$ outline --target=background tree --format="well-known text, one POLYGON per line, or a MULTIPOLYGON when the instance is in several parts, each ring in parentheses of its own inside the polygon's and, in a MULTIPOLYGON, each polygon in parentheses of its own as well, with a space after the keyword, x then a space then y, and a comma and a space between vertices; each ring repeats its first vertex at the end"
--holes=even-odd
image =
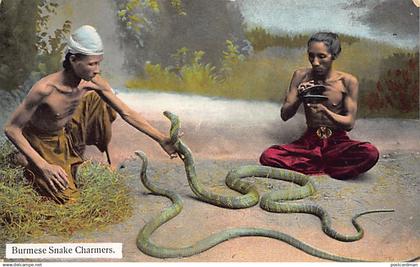
POLYGON ((58 5, 52 1, 46 0, 34 0, 30 1, 20 0, 3 0, 0 5, 0 89, 8 90, 19 89, 28 78, 32 72, 38 72, 43 75, 55 71, 60 67, 59 63, 59 59, 64 48, 65 34, 70 32, 71 21, 66 21, 61 28, 55 30, 52 36, 48 34, 47 24, 51 15, 54 14, 58 5))
POLYGON ((184 0, 158 1, 118 0, 122 45, 126 53, 126 65, 128 70, 140 70, 144 68, 146 62, 159 63, 163 65, 172 65, 176 63, 171 55, 184 46, 192 51, 205 51, 202 61, 217 66, 221 65, 220 56, 225 48, 227 39, 240 43, 244 38, 243 25, 243 18, 237 5, 230 1, 184 0))
POLYGON ((25 80, 35 65, 35 58, 37 53, 37 49, 35 45, 37 41, 37 30, 36 32, 38 13, 38 5, 40 1, 10 0, 3 0, 0 5, 0 83, 1 88, 9 90, 18 88, 25 80))

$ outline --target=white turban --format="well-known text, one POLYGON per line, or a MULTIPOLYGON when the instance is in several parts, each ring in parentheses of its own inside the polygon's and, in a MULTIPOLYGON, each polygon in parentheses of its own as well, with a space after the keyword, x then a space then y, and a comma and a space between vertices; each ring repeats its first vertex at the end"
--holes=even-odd
POLYGON ((73 54, 94 55, 103 55, 103 46, 101 38, 97 32, 95 28, 89 25, 84 25, 73 32, 69 38, 67 42, 67 51, 73 54))

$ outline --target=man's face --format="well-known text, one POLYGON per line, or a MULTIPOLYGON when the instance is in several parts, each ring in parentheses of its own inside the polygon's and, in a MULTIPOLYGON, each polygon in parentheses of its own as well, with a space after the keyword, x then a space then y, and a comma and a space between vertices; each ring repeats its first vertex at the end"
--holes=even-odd
POLYGON ((72 63, 73 69, 76 75, 80 78, 84 80, 89 81, 96 75, 100 73, 100 63, 103 59, 103 55, 89 55, 79 58, 75 58, 71 61, 72 63))
POLYGON ((333 58, 331 53, 328 51, 328 47, 322 42, 311 42, 308 48, 308 58, 312 66, 313 73, 317 76, 325 76, 330 70, 333 62, 333 58))

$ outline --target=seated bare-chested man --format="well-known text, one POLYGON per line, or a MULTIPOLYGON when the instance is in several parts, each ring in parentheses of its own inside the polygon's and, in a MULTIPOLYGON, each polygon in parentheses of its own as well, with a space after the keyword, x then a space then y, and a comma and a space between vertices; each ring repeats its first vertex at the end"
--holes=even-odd
POLYGON ((63 64, 64 70, 54 73, 43 78, 33 85, 27 96, 14 112, 5 126, 5 134, 24 156, 21 161, 26 167, 26 172, 40 193, 60 203, 77 200, 78 193, 75 176, 78 165, 82 163, 86 145, 96 145, 101 152, 107 152, 108 145, 111 137, 111 123, 116 119, 116 111, 127 122, 159 143, 164 150, 172 157, 176 156, 175 148, 169 138, 150 125, 142 116, 130 108, 116 96, 108 82, 100 76, 100 63, 103 59, 103 48, 101 38, 94 28, 88 25, 84 25, 75 31, 68 40, 68 50, 63 64))
POLYGON ((351 130, 355 123, 357 109, 358 85, 357 79, 350 74, 332 69, 333 61, 339 56, 342 49, 337 34, 326 32, 319 32, 309 38, 307 51, 309 60, 313 68, 305 68, 296 70, 293 75, 288 92, 281 110, 281 118, 286 121, 293 117, 301 104, 303 104, 308 128, 304 135, 290 144, 272 146, 263 152, 260 158, 260 164, 294 170, 306 174, 327 174, 334 178, 341 179, 346 179, 357 176, 362 173, 367 171, 377 163, 379 156, 378 150, 371 143, 351 140, 346 132, 351 130), (317 90, 314 94, 311 90, 317 90))

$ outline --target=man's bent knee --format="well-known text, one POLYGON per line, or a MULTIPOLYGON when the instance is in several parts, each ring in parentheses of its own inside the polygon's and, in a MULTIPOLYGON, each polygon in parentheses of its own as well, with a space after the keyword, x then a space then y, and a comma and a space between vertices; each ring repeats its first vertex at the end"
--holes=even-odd
POLYGON ((278 167, 282 167, 282 164, 277 160, 278 154, 277 156, 278 149, 271 147, 267 149, 266 149, 261 155, 259 159, 260 164, 266 166, 278 167))
POLYGON ((29 163, 25 155, 24 156, 21 152, 15 151, 11 156, 11 162, 16 165, 23 167, 27 167, 29 163))
POLYGON ((379 159, 379 151, 375 146, 371 144, 367 144, 367 160, 371 161, 374 164, 376 164, 379 159))

